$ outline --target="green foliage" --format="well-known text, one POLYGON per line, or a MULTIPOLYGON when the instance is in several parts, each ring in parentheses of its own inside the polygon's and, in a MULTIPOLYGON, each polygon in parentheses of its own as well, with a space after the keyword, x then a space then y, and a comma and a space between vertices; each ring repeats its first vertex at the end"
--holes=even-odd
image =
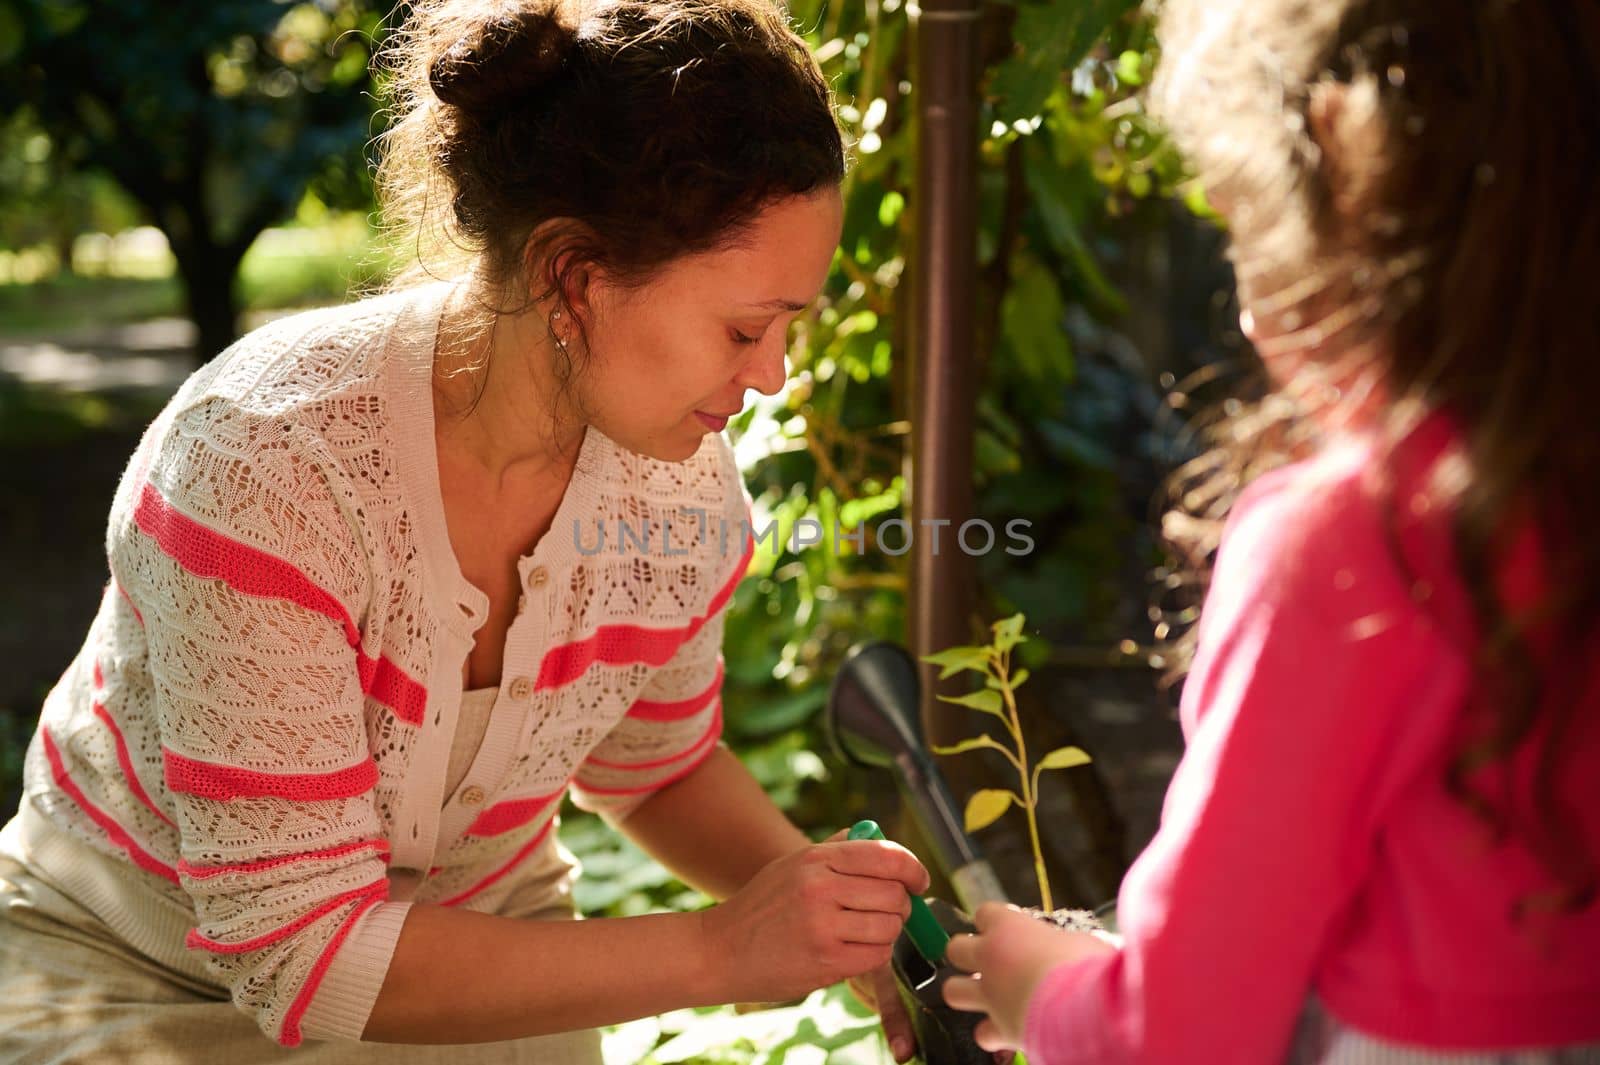
POLYGON ((661 1065, 698 1062, 702 1065, 815 1065, 824 1061, 839 1065, 885 1065, 891 1061, 874 1014, 854 999, 842 984, 817 991, 793 1006, 742 1013, 732 1006, 679 1011, 618 1026, 604 1036, 604 1057, 608 1061, 661 1065))
MULTIPOLYGON (((287 5, 276 0, 169 0, 160 4, 92 4, 84 0, 7 0, 0 32, 0 114, 26 113, 35 130, 46 137, 40 156, 53 174, 90 170, 110 175, 169 240, 201 331, 200 350, 207 357, 232 339, 234 306, 231 285, 240 260, 260 232, 287 217, 310 186, 324 203, 365 207, 372 201, 365 150, 372 116, 368 64, 387 6, 357 0, 287 5)), ((52 227, 59 234, 71 227, 60 221, 52 227)))
POLYGON ((1024 644, 1025 617, 1019 613, 992 624, 993 639, 988 645, 952 648, 923 657, 926 662, 941 667, 940 680, 965 672, 980 674, 985 687, 961 696, 939 695, 941 700, 999 717, 1014 746, 1009 749, 986 734, 951 745, 934 747, 935 754, 952 755, 979 749, 997 749, 1018 773, 1021 794, 1004 789, 980 789, 973 793, 964 812, 964 829, 971 834, 991 825, 1014 804, 1026 811, 1043 909, 1053 909, 1036 818, 1040 774, 1045 770, 1070 768, 1089 763, 1090 757, 1078 747, 1064 747, 1050 751, 1032 765, 1031 769, 1014 693, 1029 678, 1027 669, 1012 669, 1012 653, 1024 644))
MULTIPOLYGON (((1150 24, 1133 0, 1039 0, 1002 7, 1000 57, 982 73, 979 352, 983 375, 975 455, 979 513, 999 529, 1012 518, 1030 521, 1036 549, 1022 558, 994 549, 979 560, 981 580, 1001 612, 1024 608, 1037 622, 1111 640, 1105 625, 1129 528, 1110 451, 1099 442, 1093 407, 1073 397, 1081 382, 1074 336, 1117 320, 1126 303, 1100 264, 1100 250, 1136 220, 1141 201, 1172 192, 1181 177, 1180 163, 1133 95, 1153 64, 1150 24)), ((728 646, 728 725, 732 732, 801 723, 822 698, 808 695, 858 639, 903 637, 907 554, 893 554, 902 538, 883 523, 910 517, 904 505, 909 360, 903 276, 911 213, 913 99, 906 9, 899 1, 794 0, 792 14, 808 32, 856 149, 846 184, 844 237, 821 300, 795 324, 790 346, 792 385, 735 423, 755 500, 755 525, 778 522, 780 542, 759 545, 753 574, 735 601, 728 646), (805 520, 825 531, 821 545, 791 543, 790 532, 805 520)), ((1037 662, 1047 649, 1036 639, 1021 654, 1037 662)))

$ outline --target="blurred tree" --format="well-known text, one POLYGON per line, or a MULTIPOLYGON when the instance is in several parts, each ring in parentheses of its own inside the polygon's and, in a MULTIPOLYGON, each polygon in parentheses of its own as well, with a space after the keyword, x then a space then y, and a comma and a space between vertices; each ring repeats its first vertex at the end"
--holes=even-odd
POLYGON ((111 175, 168 237, 198 331, 197 356, 206 359, 235 339, 238 309, 233 285, 240 261, 260 231, 289 215, 313 182, 321 200, 337 206, 363 206, 371 201, 364 155, 371 120, 369 59, 382 31, 384 6, 357 0, 328 0, 288 6, 278 0, 168 0, 162 3, 93 3, 88 0, 0 0, 0 113, 14 115, 26 108, 48 137, 50 164, 57 174, 91 167, 111 175))

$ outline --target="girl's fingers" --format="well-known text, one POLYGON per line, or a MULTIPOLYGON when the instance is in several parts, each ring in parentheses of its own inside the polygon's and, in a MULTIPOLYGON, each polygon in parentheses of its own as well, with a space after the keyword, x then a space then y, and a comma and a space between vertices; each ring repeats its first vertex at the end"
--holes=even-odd
POLYGON ((980 967, 978 963, 979 941, 977 935, 967 934, 959 934, 951 937, 946 954, 946 960, 957 968, 970 972, 977 971, 980 967))
POLYGON ((950 977, 943 986, 943 996, 946 1004, 956 1009, 971 1012, 987 1012, 986 1002, 980 979, 973 977, 950 977))
POLYGON ((1013 911, 1019 911, 1017 906, 999 902, 986 902, 979 906, 974 915, 974 924, 980 934, 987 932, 1001 919, 1013 911))
POLYGON ((974 1028, 974 1040, 981 1049, 992 1052, 997 1052, 1009 1049, 1013 1045, 1002 1036, 993 1021, 989 1019, 985 1019, 974 1028))

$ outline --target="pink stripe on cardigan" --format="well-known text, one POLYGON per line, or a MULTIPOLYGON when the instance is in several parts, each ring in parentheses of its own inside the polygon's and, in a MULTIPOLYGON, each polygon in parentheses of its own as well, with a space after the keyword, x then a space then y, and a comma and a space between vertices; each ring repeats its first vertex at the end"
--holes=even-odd
MULTIPOLYGON (((721 734, 722 718, 722 708, 719 702, 705 732, 688 748, 671 755, 646 761, 634 762, 616 762, 593 757, 586 758, 587 764, 604 768, 624 770, 645 770, 676 762, 695 753, 708 743, 715 740, 721 734)), ((601 794, 616 794, 620 792, 608 792, 602 789, 586 788, 585 790, 601 794)))
POLYGON ((564 794, 564 789, 547 795, 501 802, 487 809, 464 830, 464 835, 481 836, 500 835, 530 823, 564 794))
POLYGON ((369 884, 341 893, 273 931, 235 943, 225 943, 205 935, 196 928, 190 930, 185 939, 185 945, 192 950, 202 950, 216 954, 238 954, 257 950, 287 938, 320 918, 354 899, 371 895, 386 900, 388 893, 388 883, 385 878, 369 884))
POLYGON ((71 780, 59 750, 49 729, 41 725, 39 733, 56 785, 76 803, 92 821, 104 830, 112 842, 126 851, 134 864, 175 884, 180 882, 174 869, 152 856, 136 843, 128 833, 108 815, 90 802, 75 782, 71 780))
POLYGON ((445 906, 454 906, 462 903, 477 895, 504 877, 535 850, 545 839, 554 823, 553 818, 541 828, 530 841, 517 851, 509 861, 472 887, 440 903, 445 906))
POLYGON ((378 774, 376 765, 370 756, 357 765, 326 773, 271 773, 200 761, 163 748, 165 780, 169 790, 221 801, 243 798, 272 797, 301 801, 318 801, 351 798, 371 790, 377 784, 378 774))
POLYGON ((541 665, 537 683, 539 690, 559 688, 578 678, 597 660, 613 665, 640 662, 655 666, 664 665, 682 644, 693 638, 707 622, 722 609, 745 574, 754 548, 753 536, 748 538, 740 563, 708 605, 706 611, 681 628, 658 629, 629 624, 601 625, 590 637, 557 647, 547 653, 541 665))
POLYGON ((584 785, 581 790, 595 795, 608 796, 633 795, 661 789, 687 776, 700 766, 715 748, 714 740, 719 734, 720 729, 712 729, 695 746, 677 757, 689 757, 698 754, 691 763, 674 772, 665 778, 642 786, 619 788, 596 787, 584 785))
POLYGON ((375 850, 387 863, 390 849, 388 841, 383 839, 369 839, 304 853, 286 855, 276 858, 249 862, 213 865, 196 865, 180 859, 176 870, 182 875, 191 879, 204 879, 227 874, 246 874, 263 871, 300 861, 330 860, 363 850, 375 850))
POLYGON ((143 786, 133 766, 125 739, 119 727, 99 699, 103 691, 103 676, 99 661, 94 661, 93 666, 93 684, 95 697, 92 703, 92 710, 107 728, 114 740, 118 761, 130 790, 138 800, 162 821, 171 826, 176 827, 170 818, 155 805, 143 786))
POLYGON ((390 708, 402 720, 414 725, 423 721, 427 690, 386 657, 372 658, 362 649, 360 632, 342 602, 289 562, 212 530, 171 506, 152 483, 146 483, 134 512, 135 524, 158 544, 161 550, 194 576, 221 580, 246 595, 287 600, 339 623, 350 646, 357 651, 357 668, 362 690, 390 708))
POLYGON ((685 699, 674 701, 657 701, 642 699, 636 700, 627 712, 627 716, 640 720, 657 722, 672 721, 694 716, 719 694, 724 677, 723 663, 719 661, 714 679, 707 688, 685 699))
POLYGON ((302 1041, 300 1022, 334 957, 355 924, 363 914, 385 899, 375 895, 365 899, 356 906, 334 934, 318 959, 286 1013, 279 1040, 280 1045, 287 1047, 297 1047, 302 1041))
POLYGON ((97 718, 105 725, 112 736, 115 744, 118 762, 130 791, 141 803, 163 822, 175 828, 174 822, 156 806, 141 783, 134 769, 124 736, 102 703, 95 701, 92 705, 92 709, 97 718))

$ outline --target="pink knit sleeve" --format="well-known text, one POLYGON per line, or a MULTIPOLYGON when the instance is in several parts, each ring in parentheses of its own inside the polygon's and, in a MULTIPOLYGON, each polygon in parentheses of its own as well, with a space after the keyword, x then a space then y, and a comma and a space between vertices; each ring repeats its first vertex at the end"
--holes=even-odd
POLYGON ((403 908, 387 902, 388 843, 372 797, 377 770, 368 747, 363 678, 368 676, 354 619, 360 616, 365 571, 357 541, 328 486, 329 473, 291 423, 271 424, 211 400, 179 416, 123 496, 131 512, 114 518, 110 542, 112 570, 142 619, 149 683, 146 710, 157 723, 167 791, 180 837, 179 882, 194 904, 197 923, 187 941, 269 1036, 289 1047, 302 1040, 302 1024, 336 955, 350 949, 365 959, 364 971, 340 991, 338 1008, 322 1011, 331 1029, 317 1034, 358 1038, 392 952, 403 908), (290 446, 265 453, 249 446, 261 440, 284 441, 290 446))
POLYGON ((1166 798, 1159 833, 1123 880, 1117 917, 1126 941, 1120 953, 1056 969, 1040 983, 1030 1003, 1024 1042, 1033 1065, 1148 1063, 1271 1063, 1280 1061, 1310 987, 1319 951, 1364 877, 1389 784, 1384 770, 1410 713, 1427 703, 1449 651, 1407 599, 1407 586, 1386 544, 1380 509, 1362 492, 1358 466, 1341 476, 1316 480, 1289 470, 1247 494, 1231 518, 1204 611, 1196 662, 1183 692, 1182 713, 1189 744, 1166 798))

